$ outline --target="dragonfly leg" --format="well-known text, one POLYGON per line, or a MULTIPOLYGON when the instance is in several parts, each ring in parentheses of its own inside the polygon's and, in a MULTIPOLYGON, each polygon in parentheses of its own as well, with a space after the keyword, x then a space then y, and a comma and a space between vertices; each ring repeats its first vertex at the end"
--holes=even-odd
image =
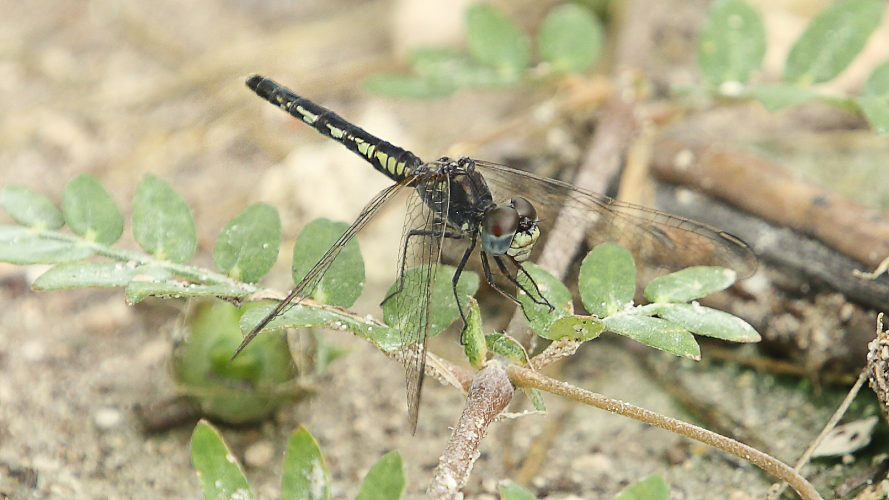
MULTIPOLYGON (((412 229, 404 240, 404 244, 401 255, 405 257, 401 259, 398 275, 398 286, 392 293, 385 297, 381 304, 383 305, 394 296, 403 290, 403 278, 407 263, 407 250, 409 246, 411 237, 421 236, 432 237, 438 237, 442 236, 440 232, 422 229, 412 229)), ((443 237, 451 239, 462 239, 466 237, 465 234, 445 231, 443 237)))
POLYGON ((470 243, 463 255, 454 273, 452 280, 452 288, 460 316, 463 322, 463 327, 461 331, 460 340, 461 345, 465 345, 464 337, 468 323, 467 318, 462 308, 460 298, 457 287, 461 275, 470 256, 476 245, 476 238, 471 238, 470 243))
POLYGON ((495 260, 503 273, 508 275, 512 283, 513 283, 530 297, 535 304, 548 306, 552 312, 555 308, 542 293, 541 293, 537 284, 521 263, 515 262, 514 263, 520 272, 525 275, 525 276, 533 286, 534 290, 540 298, 540 301, 532 295, 529 290, 520 284, 512 275, 508 273, 505 266, 500 257, 494 257, 495 260))
MULTIPOLYGON (((513 284, 520 290, 526 294, 535 304, 548 306, 552 311, 554 307, 545 297, 540 291, 538 286, 534 280, 520 264, 515 263, 516 267, 527 277, 533 286, 534 294, 527 288, 518 282, 517 278, 510 273, 505 264, 501 256, 494 256, 493 258, 501 273, 513 284)), ((500 293, 514 302, 520 307, 523 306, 516 296, 504 290, 494 282, 490 267, 490 265, 487 260, 487 254, 482 251, 482 261, 486 276, 489 285, 500 293)))

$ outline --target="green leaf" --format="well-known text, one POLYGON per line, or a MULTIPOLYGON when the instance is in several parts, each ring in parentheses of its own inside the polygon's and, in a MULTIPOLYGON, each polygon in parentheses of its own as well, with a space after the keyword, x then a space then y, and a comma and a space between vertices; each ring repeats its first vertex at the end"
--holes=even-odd
POLYGON ((192 462, 206 500, 252 499, 253 495, 242 468, 217 430, 207 420, 201 420, 194 429, 191 442, 192 454, 192 462))
POLYGON ((368 78, 365 82, 365 87, 371 92, 382 95, 405 98, 428 99, 439 97, 451 94, 458 88, 454 82, 439 80, 424 76, 406 75, 391 73, 382 73, 368 78))
POLYGON ((231 424, 243 424, 264 419, 283 405, 303 395, 294 385, 297 374, 284 334, 262 335, 253 340, 236 359, 231 360, 231 355, 243 340, 239 326, 239 320, 244 311, 260 304, 256 303, 246 305, 241 309, 217 299, 189 301, 183 339, 176 343, 173 353, 172 371, 179 391, 197 404, 203 414, 231 424))
POLYGON ((535 411, 542 412, 547 412, 545 404, 542 393, 539 389, 531 387, 520 387, 529 399, 534 407, 535 411))
MULTIPOLYGON (((387 297, 382 305, 384 319, 385 323, 403 332, 412 332, 417 326, 414 322, 424 320, 418 316, 417 303, 423 295, 426 279, 426 266, 418 266, 406 270, 401 282, 402 289, 398 291, 399 281, 395 282, 387 292, 387 297)), ((446 265, 439 265, 430 303, 428 338, 436 336, 460 317, 452 286, 452 279, 456 268, 446 265)), ((468 311, 468 299, 478 291, 478 275, 473 272, 464 270, 461 275, 456 291, 461 299, 461 306, 464 311, 468 311)))
POLYGON ((620 245, 612 242, 606 242, 595 247, 583 260, 578 278, 578 286, 582 302, 589 313, 602 318, 617 313, 633 302, 635 291, 635 285, 636 267, 631 253, 620 245))
POLYGON ((105 288, 126 286, 134 277, 143 275, 148 276, 155 280, 164 280, 171 277, 170 272, 160 267, 145 265, 133 265, 129 263, 115 262, 77 262, 56 265, 38 277, 33 284, 33 289, 41 291, 61 290, 76 288, 105 288))
POLYGON ((257 203, 248 207, 230 221, 222 231, 214 248, 214 265, 222 272, 237 280, 251 283, 255 283, 271 270, 277 258, 281 242, 281 225, 277 210, 266 203, 257 203))
POLYGON ((664 481, 659 475, 653 475, 628 487, 612 500, 669 500, 670 496, 669 488, 664 481))
MULTIPOLYGON (((324 274, 310 296, 321 303, 342 307, 350 307, 361 294, 365 281, 365 271, 364 264, 357 242, 353 237, 344 247, 324 274)), ((306 275, 321 259, 334 243, 345 233, 349 225, 342 222, 335 222, 322 218, 308 223, 297 237, 293 253, 292 275, 295 283, 299 283, 306 275)))
POLYGON ((645 288, 644 295, 649 302, 661 303, 668 302, 688 302, 725 289, 734 283, 737 277, 736 272, 729 269, 718 267, 699 266, 685 269, 653 279, 645 288))
MULTIPOLYGON (((371 321, 359 320, 336 309, 314 307, 298 304, 287 309, 272 321, 263 329, 263 333, 289 328, 324 327, 339 330, 347 330, 364 337, 371 341, 377 348, 384 352, 393 352, 404 348, 408 339, 405 339, 401 331, 390 327, 379 325, 371 321)), ((269 305, 255 308, 245 312, 240 321, 241 330, 245 332, 249 331, 272 310, 274 306, 269 305)))
POLYGON ((36 228, 53 230, 61 228, 64 224, 64 219, 60 210, 45 196, 20 186, 8 185, 0 189, 0 203, 13 219, 23 225, 36 228))
POLYGON ((406 482, 403 461, 398 451, 394 450, 381 457, 369 470, 361 484, 355 500, 397 500, 403 498, 406 488, 406 482))
POLYGON ((224 297, 242 299, 250 295, 250 292, 233 285, 221 284, 205 285, 173 281, 134 280, 128 283, 125 294, 127 304, 132 305, 140 302, 146 298, 152 296, 168 298, 199 297, 224 297))
POLYGON ((718 0, 710 5, 705 23, 702 29, 698 45, 697 59, 701 72, 710 83, 717 86, 725 82, 747 82, 751 72, 762 66, 766 45, 765 31, 759 14, 744 0, 718 0))
POLYGON ((502 481, 496 486, 500 495, 501 500, 535 500, 536 497, 519 485, 510 481, 502 481))
POLYGON ((751 87, 750 91, 754 98, 758 100, 768 111, 773 112, 783 108, 790 107, 817 100, 819 98, 818 94, 808 89, 788 84, 762 84, 751 87))
POLYGON ((47 239, 22 226, 0 226, 0 262, 6 262, 18 265, 45 264, 55 264, 80 260, 90 256, 95 252, 91 247, 74 242, 59 240, 47 239))
POLYGON ((806 86, 831 80, 837 76, 857 56, 881 20, 883 6, 880 0, 842 0, 834 3, 819 14, 810 24, 791 49, 786 63, 783 77, 784 81, 806 86))
POLYGON ((889 133, 889 59, 877 67, 870 75, 862 90, 861 95, 856 101, 856 103, 876 132, 883 134, 889 133))
POLYGON ((530 48, 527 38, 515 24, 506 16, 489 5, 482 3, 478 3, 471 6, 467 12, 467 44, 470 54, 480 63, 496 69, 506 78, 516 81, 530 64, 530 48))
POLYGON ((881 98, 885 100, 889 100, 889 60, 886 60, 877 67, 870 75, 868 79, 863 86, 861 96, 871 96, 881 98))
POLYGON ((418 74, 444 86, 450 85, 455 88, 466 87, 500 87, 515 84, 515 77, 509 73, 503 73, 492 67, 482 64, 463 53, 448 49, 434 48, 416 49, 411 55, 413 68, 418 74))
POLYGON ((520 343, 510 336, 504 333, 493 333, 485 336, 485 341, 489 349, 499 355, 503 356, 513 362, 523 366, 528 366, 530 362, 527 352, 520 343))
POLYGON ((692 334, 680 326, 666 320, 635 314, 620 314, 608 317, 603 320, 606 329, 652 347, 680 356, 696 360, 700 360, 700 349, 692 334))
POLYGON ((725 312, 695 304, 666 304, 658 308, 657 316, 680 326, 696 334, 717 338, 733 342, 757 342, 761 340, 760 336, 753 327, 741 319, 725 312))
POLYGON ((318 444, 305 428, 300 426, 292 435, 285 451, 282 475, 282 500, 326 500, 330 498, 330 493, 327 469, 318 444))
POLYGON ((573 312, 573 300, 570 292, 562 282, 538 266, 532 263, 524 263, 523 267, 533 281, 533 284, 524 273, 519 273, 517 280, 525 289, 533 292, 537 289, 555 309, 551 311, 548 305, 536 303, 519 288, 516 295, 521 305, 523 312, 531 327, 538 335, 545 336, 552 324, 561 318, 573 312))
POLYGON ((467 324, 462 337, 461 341, 464 345, 464 352, 470 364, 473 368, 480 369, 487 356, 487 347, 482 329, 482 321, 477 301, 472 297, 469 298, 469 308, 467 316, 467 324))
POLYGON ((134 236, 139 246, 158 259, 181 263, 186 262, 194 255, 197 244, 195 225, 191 210, 183 198, 166 183, 153 175, 147 174, 138 185, 134 196, 132 220, 134 236))
POLYGON ((872 96, 863 96, 856 99, 856 103, 875 131, 881 134, 889 133, 889 100, 872 96))
POLYGON ((603 36, 601 22, 590 10, 580 5, 572 3, 566 3, 553 8, 547 15, 540 28, 538 35, 539 52, 542 59, 549 62, 555 71, 561 73, 573 73, 585 71, 597 61, 601 53, 603 36))
POLYGON ((562 338, 568 338, 581 341, 586 341, 597 337, 605 329, 602 321, 595 317, 571 315, 560 318, 551 325, 543 337, 554 340, 558 340, 562 338))
POLYGON ((65 220, 73 232, 87 240, 109 245, 117 241, 123 233, 124 223, 123 215, 112 197, 96 178, 88 174, 80 174, 68 183, 63 193, 62 206, 65 220))

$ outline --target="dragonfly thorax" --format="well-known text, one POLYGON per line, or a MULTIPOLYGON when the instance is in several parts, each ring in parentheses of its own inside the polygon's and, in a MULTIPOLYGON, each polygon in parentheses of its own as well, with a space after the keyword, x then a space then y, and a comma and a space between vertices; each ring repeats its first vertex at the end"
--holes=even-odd
POLYGON ((508 255, 521 263, 529 257, 533 246, 540 234, 538 226, 539 220, 535 209, 532 204, 523 198, 516 197, 511 199, 508 205, 498 205, 491 208, 484 214, 480 231, 480 237, 483 250, 493 256, 508 255))

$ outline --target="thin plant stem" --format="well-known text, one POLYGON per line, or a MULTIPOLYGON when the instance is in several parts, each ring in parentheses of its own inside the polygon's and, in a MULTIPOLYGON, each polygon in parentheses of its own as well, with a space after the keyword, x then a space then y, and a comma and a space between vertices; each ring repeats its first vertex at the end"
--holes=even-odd
POLYGON ((685 436, 727 452, 753 464, 780 479, 785 481, 805 500, 821 500, 821 497, 811 484, 789 466, 765 453, 736 441, 708 430, 633 405, 609 398, 545 376, 533 370, 510 364, 507 368, 510 379, 518 386, 533 387, 624 416, 685 436))

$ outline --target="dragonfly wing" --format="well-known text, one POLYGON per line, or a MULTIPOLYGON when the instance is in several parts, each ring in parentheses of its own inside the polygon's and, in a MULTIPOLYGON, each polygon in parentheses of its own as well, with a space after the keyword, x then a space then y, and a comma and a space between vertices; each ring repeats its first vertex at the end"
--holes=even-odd
MULTIPOLYGON (((513 196, 523 196, 535 206, 540 220, 541 233, 544 238, 553 228, 558 216, 569 221, 568 227, 583 232, 590 247, 606 241, 615 241, 630 250, 638 262, 643 261, 651 267, 673 271, 693 265, 708 265, 726 267, 735 270, 740 278, 748 277, 755 272, 757 265, 756 257, 749 246, 737 237, 705 224, 651 209, 615 200, 604 195, 578 189, 566 183, 489 162, 477 161, 475 166, 482 172, 497 203, 501 203, 513 196)), ((534 259, 543 246, 539 242, 535 247, 534 259)))
POLYGON ((353 223, 306 275, 271 312, 266 315, 246 336, 233 355, 232 359, 238 356, 254 337, 273 320, 287 309, 299 303, 306 297, 310 296, 339 253, 354 236, 370 221, 380 208, 394 197, 400 189, 411 182, 413 178, 408 178, 381 191, 366 205, 353 223))
POLYGON ((404 228, 403 245, 399 260, 400 266, 396 291, 383 302, 394 301, 394 309, 398 315, 396 327, 403 333, 403 344, 402 357, 406 371, 406 383, 410 430, 412 434, 416 432, 426 357, 426 341, 429 333, 430 313, 435 280, 440 260, 446 225, 445 215, 450 201, 447 182, 437 182, 431 175, 429 180, 423 185, 423 198, 416 193, 410 197, 404 228))

